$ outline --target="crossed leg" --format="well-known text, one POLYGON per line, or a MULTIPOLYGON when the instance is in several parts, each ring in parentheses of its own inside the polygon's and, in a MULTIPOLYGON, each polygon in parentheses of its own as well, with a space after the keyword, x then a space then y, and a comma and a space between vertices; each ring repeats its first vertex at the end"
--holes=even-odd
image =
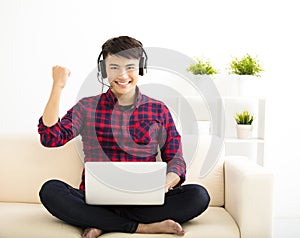
POLYGON ((95 238, 102 235, 105 232, 149 233, 162 233, 175 234, 180 236, 185 234, 181 224, 201 214, 207 207, 210 199, 206 190, 202 187, 198 185, 185 185, 171 191, 166 194, 165 204, 157 206, 124 206, 120 208, 99 206, 90 206, 84 203, 84 192, 73 188, 61 181, 53 180, 45 183, 40 192, 41 201, 51 214, 64 221, 72 225, 83 227, 84 229, 82 236, 84 238, 95 238))

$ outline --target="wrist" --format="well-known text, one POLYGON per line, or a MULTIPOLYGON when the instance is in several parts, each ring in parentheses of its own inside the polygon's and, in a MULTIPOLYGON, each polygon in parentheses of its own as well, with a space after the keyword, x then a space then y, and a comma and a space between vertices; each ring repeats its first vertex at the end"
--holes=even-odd
POLYGON ((62 92, 63 88, 64 87, 62 87, 57 84, 53 84, 52 87, 52 93, 59 93, 60 94, 62 92))
POLYGON ((180 182, 180 178, 178 174, 177 176, 177 174, 173 172, 169 172, 168 174, 167 172, 166 181, 166 187, 169 191, 169 189, 174 187, 180 182))

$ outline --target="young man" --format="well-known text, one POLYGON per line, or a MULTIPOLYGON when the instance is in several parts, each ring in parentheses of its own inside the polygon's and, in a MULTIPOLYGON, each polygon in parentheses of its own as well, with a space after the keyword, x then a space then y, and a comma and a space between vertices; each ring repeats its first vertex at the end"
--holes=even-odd
POLYGON ((167 176, 165 188, 165 204, 157 206, 93 206, 85 203, 84 192, 84 170, 82 174, 82 181, 79 189, 73 188, 62 181, 54 180, 47 181, 42 187, 40 193, 41 202, 52 215, 72 225, 78 226, 84 229, 82 237, 97 237, 106 232, 149 233, 167 233, 181 235, 185 234, 181 224, 201 214, 208 206, 210 199, 206 189, 199 185, 181 185, 185 179, 186 167, 181 148, 181 138, 176 129, 174 122, 168 109, 162 102, 153 99, 142 94, 137 86, 140 71, 144 69, 142 42, 127 36, 122 36, 110 39, 102 45, 103 62, 101 60, 102 74, 108 79, 110 86, 106 93, 81 99, 78 103, 71 108, 61 120, 58 117, 60 97, 70 74, 69 69, 59 66, 53 67, 53 85, 50 97, 38 125, 41 142, 44 146, 55 147, 63 145, 78 135, 82 136, 85 161, 102 161, 108 159, 112 161, 156 161, 157 148, 160 147, 162 160, 167 162, 167 176), (127 133, 126 137, 122 131, 125 125, 127 133), (140 145, 143 149, 141 153, 140 145))

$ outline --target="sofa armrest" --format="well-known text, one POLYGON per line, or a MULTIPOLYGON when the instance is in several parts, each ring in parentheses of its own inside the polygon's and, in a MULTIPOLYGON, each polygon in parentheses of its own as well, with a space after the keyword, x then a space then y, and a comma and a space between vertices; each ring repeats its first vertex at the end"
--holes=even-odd
POLYGON ((235 220, 238 225, 240 230, 241 238, 271 238, 272 236, 273 189, 273 180, 274 180, 272 172, 253 162, 242 156, 227 156, 224 163, 225 185, 225 208, 235 220))

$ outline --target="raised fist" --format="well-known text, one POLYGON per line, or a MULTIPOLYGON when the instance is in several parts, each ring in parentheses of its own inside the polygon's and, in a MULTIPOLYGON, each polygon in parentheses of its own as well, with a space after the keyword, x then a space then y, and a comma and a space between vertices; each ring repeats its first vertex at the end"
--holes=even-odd
POLYGON ((62 88, 64 88, 66 84, 67 79, 70 75, 71 74, 70 70, 64 67, 60 66, 54 66, 52 69, 53 85, 62 88))

